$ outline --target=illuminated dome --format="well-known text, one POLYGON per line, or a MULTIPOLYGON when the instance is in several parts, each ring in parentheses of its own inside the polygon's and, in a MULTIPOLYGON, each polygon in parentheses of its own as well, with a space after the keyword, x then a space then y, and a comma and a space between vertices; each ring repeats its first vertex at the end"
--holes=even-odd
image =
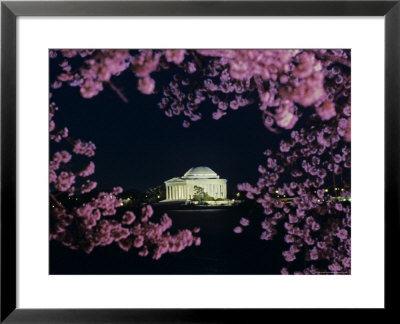
POLYGON ((200 167, 195 167, 186 172, 182 178, 185 179, 218 179, 219 177, 213 170, 208 167, 204 166, 198 166, 200 167))

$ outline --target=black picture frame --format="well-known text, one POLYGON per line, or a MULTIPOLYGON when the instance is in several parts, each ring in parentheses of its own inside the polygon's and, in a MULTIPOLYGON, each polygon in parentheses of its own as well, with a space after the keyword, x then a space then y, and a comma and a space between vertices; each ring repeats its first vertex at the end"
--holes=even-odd
POLYGON ((385 22, 385 217, 385 310, 393 310, 397 307, 393 293, 397 294, 398 276, 392 260, 396 259, 400 224, 399 217, 399 165, 400 145, 399 141, 400 123, 400 1, 262 1, 90 1, 67 2, 61 1, 1 1, 1 8, 1 296, 1 323, 128 323, 132 322, 141 323, 186 323, 209 322, 215 323, 245 321, 250 323, 252 318, 263 318, 267 320, 265 312, 274 310, 264 309, 232 309, 77 309, 16 309, 16 184, 16 133, 17 129, 16 120, 16 19, 20 16, 384 16, 385 22))

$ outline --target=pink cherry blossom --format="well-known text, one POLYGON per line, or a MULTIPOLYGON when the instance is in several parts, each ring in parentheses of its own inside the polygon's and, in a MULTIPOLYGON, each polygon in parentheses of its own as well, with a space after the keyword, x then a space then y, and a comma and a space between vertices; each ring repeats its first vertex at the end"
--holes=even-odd
POLYGON ((147 76, 143 78, 140 78, 138 81, 138 90, 144 94, 149 95, 153 93, 155 88, 155 80, 147 76))

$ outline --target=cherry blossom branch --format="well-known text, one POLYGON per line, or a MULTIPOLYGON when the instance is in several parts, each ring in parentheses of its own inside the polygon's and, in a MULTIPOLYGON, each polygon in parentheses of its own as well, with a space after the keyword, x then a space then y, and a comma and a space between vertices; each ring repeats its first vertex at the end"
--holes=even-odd
POLYGON ((108 84, 113 91, 118 95, 123 102, 127 104, 128 103, 128 99, 124 96, 120 89, 116 86, 115 85, 110 79, 107 84, 108 84))

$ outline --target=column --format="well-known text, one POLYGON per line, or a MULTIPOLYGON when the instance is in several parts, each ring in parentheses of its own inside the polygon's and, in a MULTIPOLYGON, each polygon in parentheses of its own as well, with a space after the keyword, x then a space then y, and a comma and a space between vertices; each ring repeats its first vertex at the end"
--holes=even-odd
POLYGON ((166 186, 166 200, 170 199, 169 198, 169 186, 166 186))

